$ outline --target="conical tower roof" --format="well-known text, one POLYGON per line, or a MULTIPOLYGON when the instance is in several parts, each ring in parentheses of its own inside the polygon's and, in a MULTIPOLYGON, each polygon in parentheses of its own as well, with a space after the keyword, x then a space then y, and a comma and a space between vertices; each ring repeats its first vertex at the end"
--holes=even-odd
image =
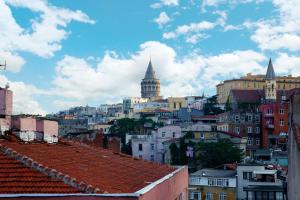
POLYGON ((157 79, 156 76, 155 72, 152 65, 151 59, 150 59, 146 73, 144 79, 157 79))
POLYGON ((276 79, 275 73, 274 70, 272 63, 272 62, 271 58, 270 58, 268 66, 267 73, 265 79, 268 80, 272 80, 276 79))

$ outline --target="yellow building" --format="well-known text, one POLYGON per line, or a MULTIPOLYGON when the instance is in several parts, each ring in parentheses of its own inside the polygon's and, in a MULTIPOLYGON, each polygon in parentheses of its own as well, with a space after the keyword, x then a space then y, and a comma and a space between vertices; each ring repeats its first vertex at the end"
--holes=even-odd
POLYGON ((189 175, 189 200, 235 200, 236 178, 236 172, 234 171, 227 170, 207 169, 203 169, 189 175))
POLYGON ((179 110, 181 108, 186 108, 187 106, 187 101, 185 97, 169 97, 168 99, 169 111, 179 110))
MULTIPOLYGON (((221 104, 225 104, 228 98, 230 91, 233 89, 251 90, 256 89, 264 89, 266 84, 266 75, 253 75, 249 72, 247 75, 237 79, 234 79, 226 80, 216 86, 218 98, 218 103, 221 104)), ((300 88, 300 76, 294 77, 291 75, 287 75, 289 76, 277 76, 276 79, 276 89, 279 90, 289 90, 295 88, 300 88)), ((271 59, 268 66, 272 65, 271 59)))

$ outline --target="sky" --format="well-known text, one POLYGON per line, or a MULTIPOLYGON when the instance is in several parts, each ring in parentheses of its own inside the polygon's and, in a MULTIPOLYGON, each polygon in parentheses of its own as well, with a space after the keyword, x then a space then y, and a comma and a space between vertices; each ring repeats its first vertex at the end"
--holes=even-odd
POLYGON ((0 86, 4 87, 8 82, 14 93, 14 113, 46 114, 80 105, 98 106, 102 104, 121 102, 123 98, 140 96, 140 83, 146 70, 150 57, 157 75, 161 81, 161 92, 164 97, 173 96, 200 95, 204 92, 208 95, 216 94, 215 85, 224 80, 238 77, 248 73, 265 74, 269 58, 272 58, 276 74, 300 76, 300 0, 130 0, 0 0, 0 64, 7 63, 7 71, 0 70, 0 86))

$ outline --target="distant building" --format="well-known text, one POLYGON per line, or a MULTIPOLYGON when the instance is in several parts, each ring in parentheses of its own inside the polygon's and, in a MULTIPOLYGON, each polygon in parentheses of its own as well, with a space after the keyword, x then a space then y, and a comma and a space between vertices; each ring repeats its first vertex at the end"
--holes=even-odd
POLYGON ((138 103, 134 105, 133 110, 135 113, 142 112, 146 112, 153 111, 157 109, 162 109, 167 110, 168 108, 168 102, 166 100, 160 99, 162 100, 147 101, 149 102, 142 103, 138 103))
MULTIPOLYGON (((300 76, 296 77, 290 76, 292 75, 286 76, 277 76, 275 82, 273 80, 269 82, 270 83, 266 85, 266 76, 264 75, 257 75, 247 74, 247 75, 237 79, 226 80, 216 86, 217 90, 218 99, 218 103, 223 104, 225 105, 231 90, 235 89, 246 90, 260 90, 267 89, 266 92, 268 92, 269 88, 272 89, 272 83, 274 87, 275 86, 274 84, 276 81, 276 86, 277 90, 289 90, 295 88, 300 88, 300 76)), ((270 71, 269 75, 273 75, 273 71, 270 71)), ((271 94, 275 96, 275 93, 271 94)))
POLYGON ((164 142, 171 139, 176 139, 182 137, 182 135, 181 128, 178 126, 174 126, 170 125, 172 126, 167 126, 159 128, 155 131, 154 131, 149 135, 150 134, 144 135, 133 135, 131 139, 132 153, 134 157, 140 158, 146 160, 147 160, 158 163, 163 163, 164 159, 164 156, 165 152, 163 142, 164 142))
POLYGON ((161 98, 160 93, 160 81, 156 76, 155 72, 153 68, 151 60, 150 59, 148 66, 144 79, 142 79, 141 86, 141 96, 142 98, 155 99, 159 99, 161 98))
POLYGON ((235 190, 237 186, 236 181, 236 171, 227 170, 209 169, 203 169, 189 175, 189 199, 192 200, 217 200, 215 199, 222 200, 236 200, 236 194, 235 190))
POLYGON ((299 184, 300 186, 300 93, 298 92, 292 96, 290 103, 290 126, 288 148, 288 163, 289 161, 288 170, 288 199, 298 199, 300 195, 299 184))
POLYGON ((253 157, 256 150, 261 148, 261 115, 259 112, 247 111, 241 111, 237 110, 235 111, 231 111, 220 114, 219 115, 219 119, 217 125, 217 127, 218 131, 222 131, 234 134, 238 136, 244 137, 248 138, 247 147, 247 151, 246 151, 248 156, 253 157))
POLYGON ((277 170, 271 170, 262 165, 252 164, 239 164, 237 168, 237 199, 240 200, 266 199, 281 200, 286 200, 286 195, 284 191, 283 181, 279 179, 277 170))
POLYGON ((141 103, 145 103, 149 100, 147 98, 133 97, 128 97, 123 99, 123 111, 125 114, 129 114, 129 113, 133 112, 134 108, 134 105, 141 103))
POLYGON ((59 124, 59 135, 62 136, 66 135, 70 133, 73 133, 80 132, 88 130, 89 127, 88 120, 87 118, 76 118, 72 119, 60 119, 58 120, 59 124))
POLYGON ((187 101, 185 97, 169 97, 168 100, 169 110, 172 111, 178 110, 182 108, 187 108, 187 101))

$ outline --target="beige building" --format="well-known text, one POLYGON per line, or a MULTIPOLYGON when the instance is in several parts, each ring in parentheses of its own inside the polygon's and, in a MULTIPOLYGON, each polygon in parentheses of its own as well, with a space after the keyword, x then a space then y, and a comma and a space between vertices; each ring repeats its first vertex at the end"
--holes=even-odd
POLYGON ((168 99, 169 111, 179 110, 181 108, 186 108, 187 106, 187 101, 185 97, 169 97, 168 99))
MULTIPOLYGON (((233 89, 254 90, 252 89, 265 89, 266 83, 266 75, 253 75, 250 73, 238 79, 234 79, 226 80, 216 86, 218 98, 218 103, 223 104, 225 104, 228 98, 230 91, 233 89)), ((275 85, 277 90, 289 90, 295 88, 300 88, 300 76, 296 77, 294 77, 290 75, 286 76, 277 76, 276 78, 276 82, 274 83, 269 82, 272 88, 272 84, 275 85)), ((271 64, 272 64, 270 60, 269 66, 271 64)))

